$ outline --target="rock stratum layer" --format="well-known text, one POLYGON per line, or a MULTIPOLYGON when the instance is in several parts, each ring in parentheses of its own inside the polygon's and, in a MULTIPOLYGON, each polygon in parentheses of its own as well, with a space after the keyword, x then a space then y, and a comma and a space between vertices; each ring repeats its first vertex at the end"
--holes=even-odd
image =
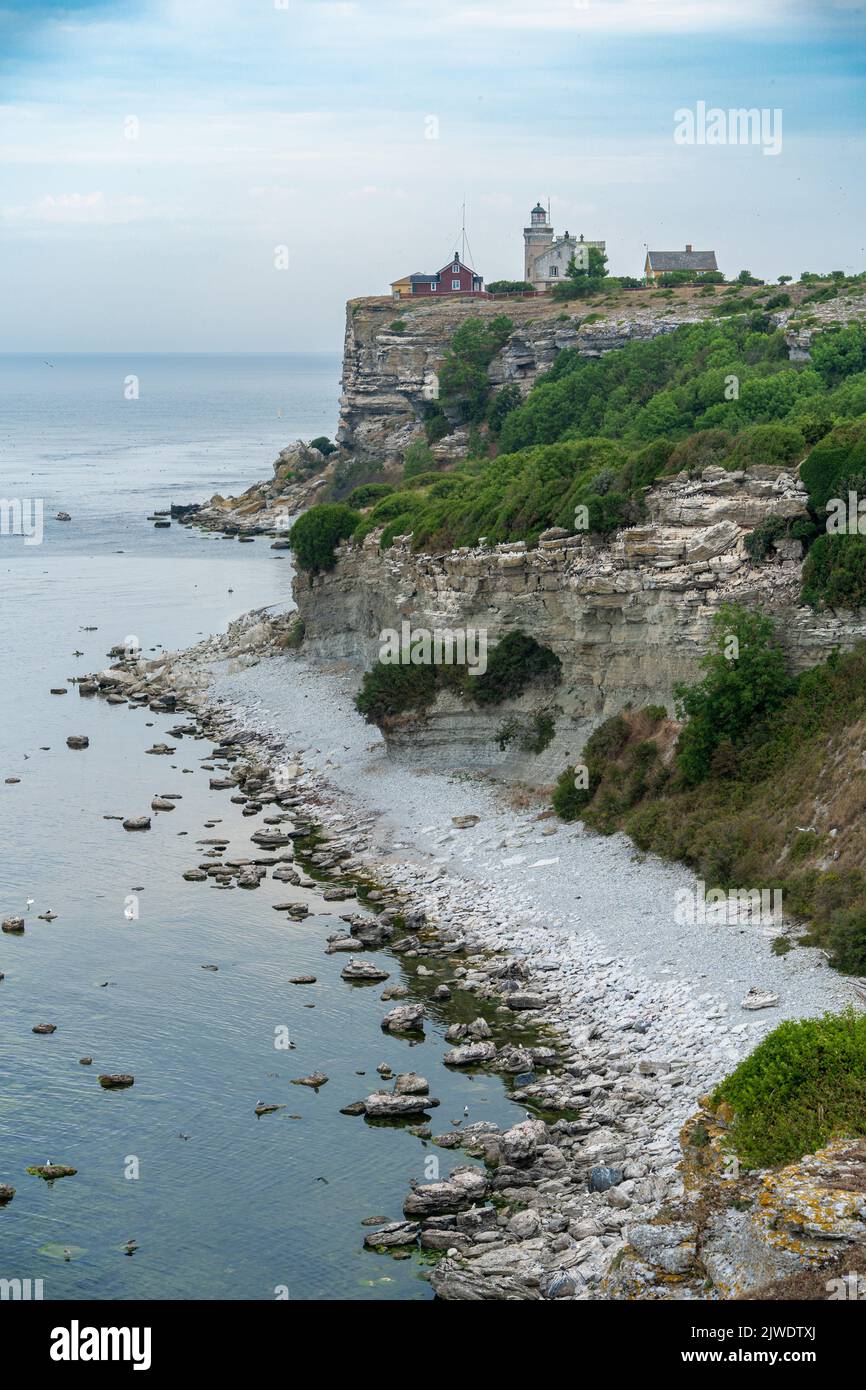
POLYGON ((444 692, 428 712, 393 718, 384 730, 392 746, 420 759, 431 754, 454 765, 504 763, 514 775, 542 783, 578 753, 585 738, 600 721, 629 704, 672 706, 675 684, 695 679, 716 612, 726 601, 758 605, 775 616, 794 668, 802 669, 866 636, 866 617, 861 613, 816 614, 799 603, 803 550, 800 541, 780 540, 766 560, 756 565, 745 550, 746 535, 767 518, 806 515, 806 493, 797 476, 777 468, 763 467, 737 473, 709 467, 698 480, 682 475, 647 492, 648 521, 604 543, 583 535, 552 534, 530 550, 522 542, 460 550, 442 555, 413 554, 406 540, 380 550, 375 532, 360 546, 341 547, 334 571, 314 578, 299 573, 294 590, 305 629, 305 654, 312 658, 349 660, 361 671, 377 660, 382 632, 408 622, 423 629, 481 629, 492 645, 510 630, 522 630, 558 654, 563 678, 556 688, 531 689, 508 707, 508 713, 529 714, 556 707, 556 736, 542 756, 529 758, 517 751, 499 752, 495 736, 504 716, 501 708, 483 710, 444 692))

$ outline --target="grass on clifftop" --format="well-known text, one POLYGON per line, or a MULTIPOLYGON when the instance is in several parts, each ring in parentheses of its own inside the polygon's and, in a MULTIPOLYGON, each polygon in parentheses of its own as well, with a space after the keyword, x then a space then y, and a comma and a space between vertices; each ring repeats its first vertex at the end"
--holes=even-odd
MULTIPOLYGON (((773 651, 772 636, 755 628, 752 635, 757 646, 743 666, 745 718, 731 721, 725 711, 737 713, 738 697, 734 672, 715 675, 712 668, 692 692, 702 725, 694 739, 658 710, 626 710, 599 726, 585 746, 579 766, 564 770, 554 793, 553 806, 565 820, 580 818, 603 833, 624 829, 640 848, 689 865, 710 890, 782 889, 782 911, 808 923, 807 941, 826 947, 837 970, 866 975, 866 764, 863 753, 866 730, 866 643, 790 679, 782 675, 765 685, 763 702, 756 703, 750 674, 761 661, 760 650, 773 651), (695 762, 686 755, 698 746, 705 771, 695 780, 695 762)), ((727 624, 738 620, 723 615, 716 637, 723 649, 727 624)))
POLYGON ((725 1101, 735 1113, 729 1139, 734 1153, 748 1168, 763 1168, 794 1161, 826 1145, 831 1139, 866 1135, 866 1017, 849 1010, 840 1015, 827 1014, 823 1018, 784 1022, 770 1033, 717 1089, 711 1098, 715 1107, 725 1101))

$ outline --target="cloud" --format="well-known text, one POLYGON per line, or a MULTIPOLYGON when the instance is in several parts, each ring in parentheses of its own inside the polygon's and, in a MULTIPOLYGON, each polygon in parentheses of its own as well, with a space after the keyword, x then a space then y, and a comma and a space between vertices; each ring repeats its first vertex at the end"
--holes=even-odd
POLYGON ((100 190, 88 193, 75 192, 45 195, 30 203, 0 207, 0 217, 8 224, 32 223, 90 224, 125 224, 156 213, 146 199, 136 196, 109 198, 100 190))
POLYGON ((437 6, 437 17, 448 23, 492 33, 502 29, 548 32, 616 32, 626 39, 639 33, 646 35, 703 31, 741 30, 745 27, 767 27, 784 22, 792 11, 792 0, 528 0, 499 0, 494 4, 449 4, 437 6), (446 16, 440 15, 443 8, 452 12, 446 16))

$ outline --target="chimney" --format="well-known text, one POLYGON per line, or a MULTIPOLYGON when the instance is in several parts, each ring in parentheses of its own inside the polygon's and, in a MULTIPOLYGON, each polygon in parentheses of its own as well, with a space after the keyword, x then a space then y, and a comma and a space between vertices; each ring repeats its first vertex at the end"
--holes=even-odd
POLYGON ((692 244, 686 244, 685 251, 690 254, 693 250, 693 248, 692 244))

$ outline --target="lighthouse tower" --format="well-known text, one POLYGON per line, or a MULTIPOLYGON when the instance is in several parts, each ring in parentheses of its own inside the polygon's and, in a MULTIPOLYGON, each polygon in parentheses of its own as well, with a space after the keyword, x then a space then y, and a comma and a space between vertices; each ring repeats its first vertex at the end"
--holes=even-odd
POLYGON ((524 280, 531 283, 534 278, 534 260, 543 250, 551 245, 553 240, 553 229, 548 220, 547 212, 539 202, 532 210, 530 216, 530 225, 523 230, 525 248, 524 263, 524 280))

